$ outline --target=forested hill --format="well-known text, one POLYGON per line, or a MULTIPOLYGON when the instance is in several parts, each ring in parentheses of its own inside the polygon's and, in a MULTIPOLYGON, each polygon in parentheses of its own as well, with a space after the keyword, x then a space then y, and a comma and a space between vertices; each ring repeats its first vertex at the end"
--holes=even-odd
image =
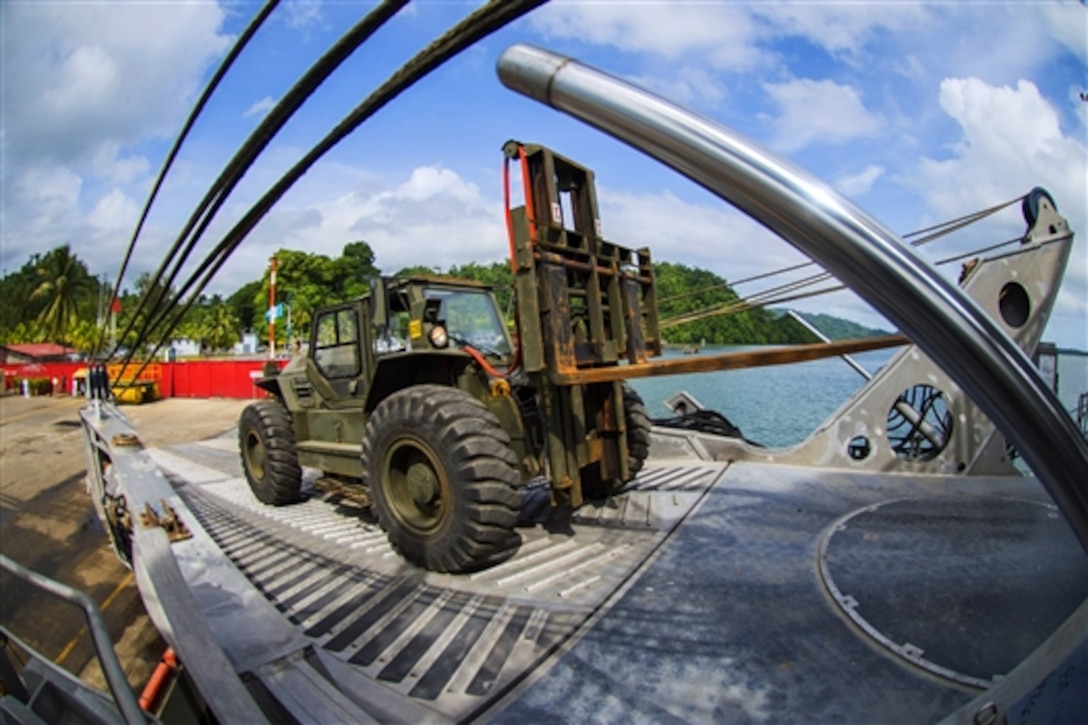
MULTIPOLYGON (((89 273, 86 264, 65 245, 45 253, 33 255, 21 268, 0 279, 0 344, 48 341, 66 343, 84 352, 93 348, 98 337, 97 324, 114 306, 119 330, 129 329, 129 322, 138 322, 119 343, 134 346, 141 313, 140 301, 146 294, 174 301, 178 291, 160 289, 147 273, 136 278, 134 290, 125 289, 111 306, 111 285, 89 273)), ((781 310, 741 309, 739 297, 722 278, 709 271, 669 262, 656 264, 657 295, 664 339, 671 344, 785 344, 815 342, 814 336, 781 310)), ((366 292, 368 280, 380 272, 372 250, 365 241, 347 243, 337 257, 283 248, 276 253, 279 265, 277 299, 290 307, 295 336, 305 336, 310 317, 317 308, 344 301, 366 292)), ((268 294, 268 270, 262 276, 243 285, 229 295, 202 296, 181 321, 173 335, 200 341, 203 349, 211 351, 231 349, 244 331, 264 328, 268 294)), ((467 263, 444 271, 423 267, 398 270, 394 276, 439 274, 485 282, 494 288, 502 311, 509 320, 513 312, 513 278, 506 261, 487 264, 467 263)), ((831 338, 867 336, 880 333, 832 316, 805 314, 820 329, 831 338)), ((287 334, 286 325, 277 325, 277 335, 287 334)))
MULTIPOLYGON (((656 289, 663 337, 670 344, 679 345, 704 344, 792 344, 817 342, 816 338, 783 310, 759 308, 744 310, 740 298, 724 279, 707 270, 669 262, 656 262, 655 267, 656 289), (681 324, 676 323, 690 318, 698 318, 681 324)), ((512 310, 512 276, 506 262, 495 262, 489 265, 474 263, 452 267, 445 273, 451 276, 483 282, 495 287, 501 308, 509 318, 512 310)), ((832 339, 846 339, 887 333, 870 329, 856 323, 829 315, 804 313, 804 317, 832 339)), ((433 275, 436 271, 425 266, 399 270, 398 276, 433 275)))
MULTIPOLYGON (((740 299, 720 277, 709 271, 667 262, 656 262, 655 267, 656 288, 663 338, 671 345, 705 344, 786 344, 815 341, 812 335, 793 319, 760 309, 726 314, 709 314, 716 310, 730 311, 726 308, 740 299), (682 324, 674 324, 681 316, 705 314, 704 318, 682 324)), ((446 274, 455 277, 485 282, 495 287, 501 308, 509 318, 511 310, 513 277, 506 262, 496 262, 489 265, 472 263, 450 268, 446 274)), ((399 270, 398 275, 433 275, 436 271, 423 266, 399 270)))
POLYGON ((671 344, 788 344, 814 341, 812 335, 791 317, 778 315, 761 308, 742 310, 739 297, 723 279, 710 271, 668 262, 657 262, 655 266, 656 290, 663 337, 671 344), (678 325, 680 320, 691 320, 678 325))
MULTIPOLYGON (((893 334, 886 330, 877 328, 870 328, 850 320, 830 315, 820 313, 800 312, 802 317, 829 338, 833 340, 844 340, 893 334)), ((785 311, 772 308, 770 312, 781 315, 786 315, 785 311)))

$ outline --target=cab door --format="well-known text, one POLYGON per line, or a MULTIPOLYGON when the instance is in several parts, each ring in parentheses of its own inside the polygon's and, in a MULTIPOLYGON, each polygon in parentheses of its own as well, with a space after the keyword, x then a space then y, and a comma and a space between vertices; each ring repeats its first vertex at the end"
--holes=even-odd
POLYGON ((364 387, 362 334, 357 305, 352 304, 323 310, 317 313, 312 329, 309 354, 308 376, 328 405, 345 404, 354 399, 361 399, 365 393, 364 387))
POLYGON ((368 362, 366 339, 368 333, 360 323, 362 304, 356 302, 319 311, 315 314, 306 362, 306 377, 312 387, 313 401, 305 410, 305 439, 297 442, 301 463, 323 470, 328 474, 356 477, 362 475, 359 459, 366 420, 362 409, 365 400, 368 362))

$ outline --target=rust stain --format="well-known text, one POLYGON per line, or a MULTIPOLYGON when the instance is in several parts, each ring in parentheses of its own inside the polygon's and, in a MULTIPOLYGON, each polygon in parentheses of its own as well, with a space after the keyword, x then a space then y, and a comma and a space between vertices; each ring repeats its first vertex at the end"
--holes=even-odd
POLYGON ((550 377, 556 385, 574 385, 687 373, 695 373, 788 364, 909 344, 909 339, 900 335, 894 335, 829 343, 818 343, 763 350, 726 353, 712 356, 668 359, 636 364, 572 371, 553 371, 550 377))

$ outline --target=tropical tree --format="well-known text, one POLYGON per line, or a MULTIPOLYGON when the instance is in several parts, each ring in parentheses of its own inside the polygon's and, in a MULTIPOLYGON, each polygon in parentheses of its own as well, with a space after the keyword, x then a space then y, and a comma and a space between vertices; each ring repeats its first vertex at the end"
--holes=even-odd
POLYGON ((261 293, 262 287, 261 280, 255 280, 245 284, 227 298, 227 303, 238 321, 240 330, 253 330, 262 321, 264 312, 267 307, 267 300, 263 301, 262 306, 258 306, 257 301, 261 293))
POLYGON ((698 343, 704 340, 711 344, 785 344, 811 341, 811 335, 798 323, 790 317, 779 317, 763 308, 742 309, 740 298, 724 280, 710 271, 667 262, 657 262, 655 266, 656 293, 665 337, 672 343, 698 343), (683 325, 671 326, 668 321, 685 317, 694 318, 683 325))
POLYGON ((18 326, 23 325, 20 334, 27 334, 26 325, 32 325, 45 305, 43 301, 29 299, 40 282, 36 271, 43 255, 34 253, 21 268, 6 275, 0 282, 0 335, 4 336, 6 342, 27 342, 27 339, 15 339, 11 337, 18 326))
POLYGON ((334 260, 335 270, 337 281, 346 300, 358 297, 366 293, 369 289, 369 280, 380 272, 375 265, 375 256, 370 246, 364 241, 357 241, 346 244, 343 248, 341 256, 334 260))
POLYGON ((97 325, 93 322, 84 318, 79 318, 71 327, 68 332, 68 337, 66 341, 68 344, 81 352, 89 354, 94 351, 99 339, 100 331, 97 325))
POLYGON ((38 316, 37 321, 47 338, 67 343, 69 329, 78 319, 80 305, 93 291, 92 279, 83 262, 71 252, 69 245, 63 245, 51 251, 41 258, 36 270, 38 284, 29 297, 33 300, 43 300, 45 304, 38 316))
MULTIPOLYGON (((342 256, 336 258, 297 250, 281 249, 274 254, 278 263, 276 301, 290 300, 293 328, 301 330, 307 329, 313 313, 317 309, 352 299, 366 293, 369 288, 369 280, 380 272, 374 265, 374 253, 366 242, 358 241, 345 245, 342 256)), ((251 299, 256 310, 260 310, 261 317, 255 324, 262 324, 264 311, 268 309, 269 275, 266 271, 256 292, 251 299)), ((281 329, 284 325, 277 325, 277 338, 281 329)))
POLYGON ((7 329, 0 333, 0 343, 8 344, 29 343, 41 342, 44 341, 44 336, 41 330, 35 325, 21 322, 12 327, 7 329))
POLYGON ((215 351, 230 349, 240 339, 239 330, 239 323, 229 304, 216 298, 202 313, 198 326, 199 336, 203 344, 215 351))

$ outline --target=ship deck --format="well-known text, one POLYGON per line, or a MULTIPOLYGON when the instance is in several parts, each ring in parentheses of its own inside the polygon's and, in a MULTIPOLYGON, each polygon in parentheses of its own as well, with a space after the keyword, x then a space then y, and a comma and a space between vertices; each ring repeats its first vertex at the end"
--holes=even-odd
POLYGON ((947 477, 840 472, 779 465, 652 460, 625 493, 565 516, 550 508, 546 487, 529 486, 516 544, 480 573, 455 576, 421 571, 393 553, 368 510, 314 489, 299 504, 275 509, 256 502, 241 475, 235 438, 230 436, 149 451, 175 492, 173 504, 195 537, 171 545, 179 567, 214 636, 265 716, 305 722, 470 719, 584 721, 934 720, 956 710, 1002 677, 1057 629, 1088 596, 1088 557, 1035 479, 1015 477, 947 477))

